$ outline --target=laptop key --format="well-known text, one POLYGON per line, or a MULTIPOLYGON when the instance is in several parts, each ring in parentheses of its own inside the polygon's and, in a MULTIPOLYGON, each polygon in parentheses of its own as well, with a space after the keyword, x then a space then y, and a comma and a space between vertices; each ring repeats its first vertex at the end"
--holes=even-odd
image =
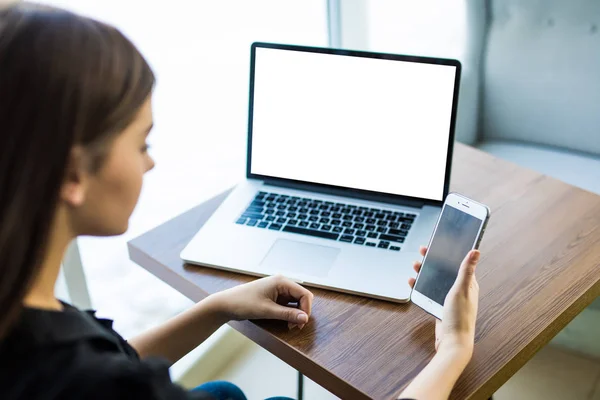
POLYGON ((283 211, 278 211, 274 214, 277 216, 284 216, 286 213, 283 211))
POLYGON ((369 218, 373 217, 374 215, 375 214, 371 211, 368 211, 364 213, 363 216, 369 218))
POLYGON ((349 235, 343 235, 339 240, 343 242, 350 242, 350 244, 353 240, 354 239, 353 236, 349 235))
POLYGON ((297 214, 295 212, 291 212, 287 214, 286 217, 289 218, 293 219, 297 217, 297 214))
POLYGON ((355 237, 354 243, 357 244, 361 245, 365 243, 365 239, 361 237, 357 237, 356 239, 355 237))
POLYGON ((276 219, 276 221, 277 223, 284 224, 287 222, 287 218, 280 218, 282 217, 276 219))
POLYGON ((318 223, 313 223, 315 222, 311 223, 309 227, 312 229, 318 229, 320 228, 320 224, 318 223))
POLYGON ((381 240, 383 240, 393 242, 404 243, 404 239, 405 240, 403 237, 386 234, 381 234, 379 238, 381 240))
POLYGON ((324 224, 326 225, 322 225, 320 229, 324 231, 330 231, 332 227, 330 226, 332 225, 328 225, 324 224))
POLYGON ((342 219, 348 221, 348 220, 352 220, 354 218, 350 215, 344 215, 342 219))
POLYGON ((323 217, 328 217, 332 214, 328 211, 322 211, 320 215, 323 217))
POLYGON ((365 245, 371 247, 376 247, 376 243, 374 242, 366 242, 365 245))
POLYGON ((385 233, 387 229, 388 228, 382 227, 378 227, 376 230, 376 232, 383 233, 385 233))
POLYGON ((304 221, 302 221, 297 225, 300 227, 307 227, 309 225, 308 222, 304 221))
POLYGON ((381 241, 380 241, 377 247, 381 248, 386 249, 388 248, 390 243, 389 242, 381 241))
POLYGON ((292 206, 287 209, 291 212, 294 212, 298 210, 298 207, 292 206))
POLYGON ((386 220, 380 219, 382 220, 377 221, 377 225, 380 226, 387 226, 387 222, 388 223, 386 220))
POLYGON ((330 221, 330 219, 328 218, 322 218, 318 221, 323 224, 328 224, 330 221))
POLYGON ((340 207, 336 205, 336 206, 331 207, 331 211, 330 209, 331 212, 336 212, 340 211, 340 207))
POLYGON ((341 221, 339 219, 335 219, 331 221, 332 226, 333 225, 337 225, 336 226, 341 224, 341 221))
POLYGON ((258 219, 258 220, 262 219, 263 215, 260 213, 246 213, 246 212, 240 217, 243 218, 258 219))
POLYGON ((283 229, 284 232, 296 233, 301 234, 323 238, 329 239, 336 240, 338 239, 339 235, 334 233, 314 230, 310 229, 304 229, 297 227, 286 225, 283 229))
POLYGON ((394 246, 390 246, 389 249, 393 251, 400 251, 400 247, 394 246))
POLYGON ((393 235, 405 237, 408 232, 407 232, 404 230, 393 229, 389 229, 388 234, 393 235))
POLYGON ((397 222, 393 222, 389 224, 389 227, 393 229, 395 229, 399 228, 399 225, 401 225, 397 222))
POLYGON ((332 216, 332 218, 338 219, 342 217, 342 214, 338 213, 334 213, 332 216))
POLYGON ((264 219, 267 221, 275 221, 276 218, 273 216, 269 216, 264 219))
POLYGON ((354 218, 355 223, 356 222, 359 222, 360 223, 365 221, 365 218, 363 217, 358 217, 358 216, 354 218))
POLYGON ((269 223, 264 221, 259 223, 258 223, 257 227, 262 228, 263 228, 267 227, 269 223))
POLYGON ((414 222, 414 218, 401 217, 396 221, 403 223, 410 223, 414 222))
POLYGON ((245 218, 239 218, 236 222, 236 224, 245 224, 245 223, 247 219, 245 218))
POLYGON ((347 227, 351 227, 353 224, 351 222, 347 221, 345 222, 343 222, 342 226, 347 227))
POLYGON ((320 219, 316 216, 310 216, 308 220, 312 222, 315 222, 319 220, 320 219))
POLYGON ((374 224, 376 223, 376 219, 372 218, 368 218, 367 220, 366 218, 366 223, 369 224, 374 224))
POLYGON ((411 228, 411 224, 402 224, 401 227, 401 229, 408 230, 411 228))
POLYGON ((309 214, 312 215, 318 215, 319 213, 319 211, 315 209, 311 210, 309 214))
POLYGON ((344 230, 340 227, 336 227, 338 226, 335 227, 334 226, 332 231, 336 233, 340 233, 344 230))
POLYGON ((281 230, 282 226, 281 224, 273 223, 271 223, 268 228, 268 229, 275 230, 281 230))
POLYGON ((248 221, 246 225, 249 226, 256 226, 256 225, 258 221, 254 219, 252 219, 248 221))
POLYGON ((291 225, 297 225, 298 221, 294 219, 292 219, 288 221, 288 224, 291 225))
POLYGON ((363 230, 360 230, 356 231, 355 235, 360 237, 364 237, 366 234, 367 233, 363 230))
POLYGON ((374 232, 370 232, 366 235, 370 238, 375 238, 375 240, 378 236, 378 234, 374 232))
POLYGON ((376 228, 376 226, 374 225, 366 225, 365 230, 370 231, 374 231, 376 228))
POLYGON ((300 220, 305 220, 309 217, 306 214, 302 214, 298 216, 297 219, 300 220))
POLYGON ((299 210, 300 213, 308 213, 309 209, 308 211, 308 208, 304 207, 301 207, 299 210))
POLYGON ((356 223, 355 223, 353 227, 353 228, 361 230, 364 228, 364 224, 356 223))
POLYGON ((378 219, 384 218, 385 216, 386 215, 381 212, 378 213, 374 216, 378 219))
POLYGON ((354 229, 346 228, 344 231, 344 233, 350 235, 354 234, 355 230, 354 229))

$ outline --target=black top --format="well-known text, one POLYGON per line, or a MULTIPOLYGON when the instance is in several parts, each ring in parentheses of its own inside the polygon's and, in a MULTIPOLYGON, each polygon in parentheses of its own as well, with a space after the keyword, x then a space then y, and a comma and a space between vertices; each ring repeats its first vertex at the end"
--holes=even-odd
POLYGON ((167 362, 157 358, 140 359, 136 351, 113 329, 111 320, 95 318, 94 311, 83 312, 65 304, 64 312, 25 308, 16 326, 0 344, 0 399, 45 399, 108 399, 183 400, 213 400, 209 394, 197 391, 189 392, 171 382, 167 362))

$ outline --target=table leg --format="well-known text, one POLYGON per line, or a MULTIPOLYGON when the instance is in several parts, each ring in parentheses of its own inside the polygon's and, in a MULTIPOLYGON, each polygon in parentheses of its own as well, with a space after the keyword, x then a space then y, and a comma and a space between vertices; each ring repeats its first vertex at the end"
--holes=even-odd
POLYGON ((297 392, 297 400, 303 400, 303 397, 304 377, 302 373, 298 371, 298 375, 297 392))

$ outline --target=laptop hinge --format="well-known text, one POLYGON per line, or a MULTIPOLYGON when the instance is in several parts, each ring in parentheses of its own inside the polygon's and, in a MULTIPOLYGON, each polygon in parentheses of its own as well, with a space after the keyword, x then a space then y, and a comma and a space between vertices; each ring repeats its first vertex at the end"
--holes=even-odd
MULTIPOLYGON (((429 205, 429 202, 419 199, 401 196, 389 195, 347 188, 342 188, 323 185, 313 184, 276 179, 264 178, 263 182, 268 185, 277 187, 288 188, 305 191, 352 198, 369 201, 373 201, 410 207, 421 208, 425 205, 429 205)), ((437 202, 431 202, 431 205, 441 205, 439 204, 433 204, 437 202)))

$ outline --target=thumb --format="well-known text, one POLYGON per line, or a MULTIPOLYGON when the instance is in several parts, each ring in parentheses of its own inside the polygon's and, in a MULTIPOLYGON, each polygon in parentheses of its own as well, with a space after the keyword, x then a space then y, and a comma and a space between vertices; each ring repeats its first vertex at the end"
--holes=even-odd
POLYGON ((468 288, 475 274, 476 267, 480 257, 480 252, 477 250, 473 250, 468 253, 463 261, 460 266, 456 283, 459 286, 468 288))
POLYGON ((288 307, 274 303, 269 306, 268 314, 268 318, 283 320, 291 323, 298 324, 306 324, 308 321, 308 315, 304 312, 296 308, 288 307))

